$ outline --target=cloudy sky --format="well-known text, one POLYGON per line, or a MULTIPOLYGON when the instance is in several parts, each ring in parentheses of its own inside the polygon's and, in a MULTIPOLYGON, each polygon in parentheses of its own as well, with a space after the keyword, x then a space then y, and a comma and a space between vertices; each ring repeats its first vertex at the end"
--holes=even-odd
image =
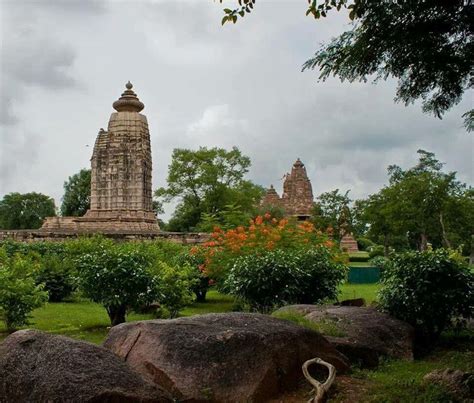
MULTIPOLYGON (((301 66, 323 42, 349 28, 347 17, 342 14, 318 21, 305 16, 306 0, 258 1, 255 13, 232 25, 220 26, 223 5, 214 0, 122 0, 0 0, 0 197, 7 193, 36 191, 51 195, 60 204, 64 180, 88 165, 98 128, 106 128, 113 104, 129 79, 144 105, 150 128, 153 153, 153 183, 155 188, 164 185, 172 150, 178 147, 195 148, 202 146, 238 147, 253 160, 248 178, 266 187, 272 183, 280 191, 282 177, 298 156, 305 163, 316 195, 335 188, 350 189, 353 198, 365 197, 386 183, 386 166, 395 163, 407 168, 415 162, 419 147, 434 152, 450 171, 457 171, 461 180, 473 184, 473 136, 465 132, 460 115, 473 105, 472 92, 441 120, 422 114, 419 104, 407 106, 393 103, 396 82, 342 84, 336 79, 318 83, 316 72, 301 72, 301 66)), ((166 216, 173 211, 169 205, 166 216)))

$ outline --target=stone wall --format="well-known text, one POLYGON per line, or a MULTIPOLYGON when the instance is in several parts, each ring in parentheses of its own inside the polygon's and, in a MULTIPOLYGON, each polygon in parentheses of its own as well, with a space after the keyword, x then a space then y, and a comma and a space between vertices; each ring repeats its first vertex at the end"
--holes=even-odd
MULTIPOLYGON (((168 232, 161 231, 156 233, 132 231, 103 231, 99 233, 104 236, 119 241, 133 241, 163 239, 182 244, 200 244, 210 239, 210 235, 206 233, 190 233, 168 232)), ((0 230, 0 241, 11 240, 22 242, 30 242, 53 241, 58 242, 77 238, 83 236, 91 236, 98 233, 86 232, 87 231, 78 232, 72 232, 68 230, 60 230, 48 231, 43 229, 41 230, 0 230)))

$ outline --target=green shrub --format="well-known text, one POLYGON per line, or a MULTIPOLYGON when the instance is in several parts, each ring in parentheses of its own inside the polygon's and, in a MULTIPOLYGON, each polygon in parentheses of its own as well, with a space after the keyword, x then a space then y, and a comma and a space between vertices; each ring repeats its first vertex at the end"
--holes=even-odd
POLYGON ((192 290, 196 297, 196 301, 201 302, 205 302, 207 293, 209 289, 210 285, 210 279, 204 272, 201 268, 204 264, 204 256, 201 254, 191 254, 188 249, 185 252, 178 255, 175 260, 176 264, 181 266, 188 265, 192 270, 193 276, 195 280, 192 286, 192 290))
POLYGON ((383 309, 392 315, 411 324, 415 327, 420 342, 434 341, 444 329, 450 326, 455 319, 472 317, 474 307, 474 275, 457 255, 451 251, 443 249, 433 251, 415 252, 408 252, 393 256, 390 262, 386 267, 379 296, 379 301, 383 309))
POLYGON ((278 250, 264 252, 260 254, 244 256, 237 258, 229 273, 224 285, 226 291, 240 298, 250 305, 252 309, 263 312, 268 312, 271 308, 287 304, 298 303, 317 303, 327 298, 336 298, 338 293, 338 285, 344 280, 347 268, 339 263, 335 263, 330 250, 322 245, 311 249, 294 250, 290 251, 278 250))
POLYGON ((378 256, 385 256, 385 250, 383 245, 376 245, 369 247, 369 258, 371 259, 378 256))
POLYGON ((379 268, 380 269, 380 273, 383 274, 386 268, 390 261, 389 259, 383 256, 377 256, 369 260, 371 265, 372 265, 379 268))
POLYGON ((28 324, 29 315, 32 310, 44 304, 48 298, 47 292, 43 291, 43 285, 36 285, 34 275, 35 263, 29 258, 19 255, 8 257, 4 250, 0 250, 0 316, 6 326, 8 331, 12 331, 21 326, 28 324))
POLYGON ((73 274, 71 260, 52 254, 46 254, 40 259, 39 268, 36 273, 36 284, 44 284, 44 288, 48 293, 50 302, 60 302, 71 295, 75 288, 75 280, 73 274))
POLYGON ((369 239, 367 238, 361 237, 357 239, 357 242, 359 250, 364 251, 369 250, 367 249, 375 245, 375 243, 369 239))
POLYGON ((192 289, 193 285, 197 280, 193 273, 193 269, 189 266, 177 266, 173 267, 163 262, 156 262, 152 268, 152 272, 155 277, 157 286, 157 297, 159 304, 168 311, 171 318, 176 317, 181 309, 192 302, 192 289))
POLYGON ((78 256, 77 261, 79 284, 85 295, 92 300, 103 305, 106 309, 113 326, 125 321, 125 315, 129 309, 137 309, 154 301, 157 296, 156 282, 149 269, 150 263, 146 255, 136 250, 128 250, 120 245, 114 245, 110 247, 103 246, 98 250, 78 256))

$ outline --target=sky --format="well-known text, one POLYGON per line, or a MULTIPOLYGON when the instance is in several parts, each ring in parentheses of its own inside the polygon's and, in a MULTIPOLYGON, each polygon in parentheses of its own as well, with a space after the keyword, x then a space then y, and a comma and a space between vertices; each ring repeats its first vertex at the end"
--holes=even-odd
MULTIPOLYGON (((11 192, 39 192, 52 196, 60 206, 64 181, 82 168, 88 168, 95 138, 100 128, 106 129, 113 103, 123 91, 129 79, 145 108, 142 112, 148 117, 153 155, 153 188, 164 186, 173 148, 224 147, 236 146, 253 161, 247 178, 265 187, 271 184, 281 193, 282 178, 298 157, 305 163, 315 196, 334 189, 349 190, 353 199, 366 197, 387 183, 387 166, 395 163, 407 169, 416 163, 418 148, 431 151, 446 164, 446 171, 457 171, 459 179, 472 185, 474 181, 473 153, 474 136, 465 132, 460 115, 473 107, 472 91, 441 120, 422 113, 420 103, 407 106, 394 102, 396 83, 393 79, 376 83, 343 83, 334 78, 319 83, 317 70, 301 72, 302 65, 324 43, 351 27, 347 15, 334 13, 325 19, 317 20, 305 16, 306 0, 258 1, 254 13, 234 24, 220 25, 224 6, 214 0, 0 0, 0 198, 11 192)), ((165 220, 173 213, 174 204, 165 205, 165 220)))

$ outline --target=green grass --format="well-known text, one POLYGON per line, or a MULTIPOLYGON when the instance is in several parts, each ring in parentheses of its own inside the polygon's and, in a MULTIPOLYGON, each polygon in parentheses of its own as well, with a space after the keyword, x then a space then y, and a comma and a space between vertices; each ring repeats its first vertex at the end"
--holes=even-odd
POLYGON ((433 370, 450 368, 470 372, 474 372, 474 333, 466 331, 458 335, 445 333, 438 347, 428 355, 418 360, 410 362, 400 360, 386 361, 376 370, 355 370, 352 376, 367 381, 366 393, 357 400, 367 402, 405 402, 409 403, 428 402, 444 402, 453 401, 442 387, 430 385, 423 382, 423 377, 433 370))
POLYGON ((349 262, 348 265, 350 267, 375 267, 377 266, 373 266, 371 263, 367 262, 349 262))
POLYGON ((339 296, 339 300, 353 299, 360 298, 364 298, 367 304, 369 305, 377 299, 377 293, 380 288, 380 284, 374 283, 376 284, 343 284, 340 288, 341 292, 339 296))
POLYGON ((281 319, 287 320, 295 323, 299 325, 319 332, 325 335, 329 336, 340 337, 345 336, 345 333, 341 331, 333 321, 321 319, 318 323, 305 318, 302 314, 294 311, 284 311, 282 312, 274 312, 271 316, 281 319))
MULTIPOLYGON (((76 338, 99 344, 104 340, 110 326, 109 319, 105 310, 101 305, 85 300, 72 302, 50 303, 41 308, 34 310, 28 327, 76 338)), ((221 294, 214 290, 210 290, 207 295, 207 301, 203 303, 194 303, 181 311, 179 316, 188 316, 200 314, 226 312, 232 311, 234 304, 234 298, 230 296, 221 294)), ((378 284, 344 284, 341 288, 340 300, 356 298, 365 298, 367 303, 371 303, 375 298, 378 288, 378 284)), ((151 314, 140 314, 132 313, 127 317, 127 321, 145 320, 154 318, 151 314)), ((0 322, 0 340, 4 339, 7 335, 3 322, 0 322)))

